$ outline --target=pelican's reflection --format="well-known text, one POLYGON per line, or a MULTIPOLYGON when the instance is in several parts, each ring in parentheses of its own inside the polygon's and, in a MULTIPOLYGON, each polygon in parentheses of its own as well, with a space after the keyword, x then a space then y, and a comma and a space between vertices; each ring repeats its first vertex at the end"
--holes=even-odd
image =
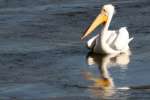
MULTIPOLYGON (((118 65, 122 66, 120 65, 127 65, 129 62, 129 54, 125 54, 125 53, 117 55, 100 55, 92 53, 89 53, 87 56, 86 60, 88 65, 92 65, 94 64, 98 65, 98 68, 100 72, 100 77, 96 78, 91 72, 84 72, 84 75, 87 80, 89 80, 93 81, 93 83, 91 87, 98 88, 99 90, 99 88, 103 90, 103 95, 106 96, 110 96, 114 94, 115 92, 115 87, 113 79, 110 75, 108 69, 111 66, 118 65)), ((99 95, 99 92, 95 89, 91 89, 92 93, 95 95, 99 95)))

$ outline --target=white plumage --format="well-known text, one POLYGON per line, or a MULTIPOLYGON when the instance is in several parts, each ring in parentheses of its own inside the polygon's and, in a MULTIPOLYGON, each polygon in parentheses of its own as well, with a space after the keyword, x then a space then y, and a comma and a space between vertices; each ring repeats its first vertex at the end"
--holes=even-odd
POLYGON ((95 53, 102 53, 109 54, 116 53, 120 53, 129 51, 129 45, 128 45, 133 38, 129 38, 129 32, 128 32, 126 27, 122 27, 118 30, 110 30, 108 29, 112 18, 115 11, 114 6, 110 5, 112 4, 106 4, 108 5, 104 5, 101 12, 90 26, 85 32, 82 37, 81 39, 85 38, 87 36, 100 24, 104 23, 104 26, 101 32, 101 33, 98 34, 90 39, 87 43, 88 48, 89 48, 95 53))

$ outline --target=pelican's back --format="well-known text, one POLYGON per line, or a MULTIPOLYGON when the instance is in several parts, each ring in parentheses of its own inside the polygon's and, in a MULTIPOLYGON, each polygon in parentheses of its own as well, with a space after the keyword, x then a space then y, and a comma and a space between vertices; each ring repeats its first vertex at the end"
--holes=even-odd
POLYGON ((115 49, 120 50, 128 50, 129 48, 128 43, 129 45, 129 43, 133 38, 130 39, 129 36, 129 34, 126 28, 127 27, 124 27, 120 28, 117 34, 116 40, 114 41, 115 49))

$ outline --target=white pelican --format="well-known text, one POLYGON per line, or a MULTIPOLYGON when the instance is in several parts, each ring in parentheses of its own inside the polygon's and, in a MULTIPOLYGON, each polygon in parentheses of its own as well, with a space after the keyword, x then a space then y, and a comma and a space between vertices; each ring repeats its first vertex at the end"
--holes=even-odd
POLYGON ((101 12, 92 23, 84 33, 82 37, 81 36, 81 40, 82 40, 90 34, 91 34, 91 33, 95 28, 101 24, 104 24, 104 28, 102 30, 100 34, 98 34, 89 40, 87 43, 88 48, 89 48, 93 51, 91 52, 98 53, 108 54, 112 54, 116 53, 114 54, 125 53, 127 51, 129 51, 129 44, 128 46, 129 42, 134 38, 129 38, 129 34, 126 28, 127 27, 122 27, 118 30, 110 30, 108 29, 111 21, 114 14, 115 10, 114 6, 110 4, 106 4, 108 5, 104 5, 101 11, 101 12))

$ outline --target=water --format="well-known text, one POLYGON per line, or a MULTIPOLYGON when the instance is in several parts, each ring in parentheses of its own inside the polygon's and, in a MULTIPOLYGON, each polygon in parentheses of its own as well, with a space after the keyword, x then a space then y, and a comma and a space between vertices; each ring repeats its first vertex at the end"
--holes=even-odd
POLYGON ((150 82, 149 76, 150 66, 149 57, 150 31, 149 27, 150 19, 150 0, 133 0, 135 1, 128 0, 124 1, 120 0, 85 0, 77 0, 73 1, 69 0, 28 0, 24 1, 16 0, 0 0, 0 71, 0 100, 10 100, 14 99, 21 100, 46 100, 50 99, 55 100, 71 100, 69 99, 76 100, 76 99, 83 100, 115 99, 128 100, 146 100, 150 100, 150 92, 149 88, 150 82), (84 45, 84 42, 80 42, 80 36, 89 23, 94 19, 102 5, 107 3, 113 3, 116 7, 117 12, 115 15, 111 24, 111 29, 116 29, 123 26, 127 26, 129 31, 134 38, 131 44, 132 56, 124 56, 121 58, 114 57, 110 59, 107 57, 98 56, 90 59, 102 59, 107 58, 108 61, 113 63, 108 63, 109 67, 107 70, 109 74, 108 76, 111 83, 108 88, 116 87, 112 89, 104 90, 99 88, 99 81, 103 80, 99 67, 103 62, 98 60, 96 64, 92 65, 88 65, 87 59, 88 51, 84 45), (123 61, 124 65, 116 64, 118 60, 123 61), (115 89, 121 87, 131 87, 131 89, 115 89), (95 77, 97 81, 93 81, 95 77))

